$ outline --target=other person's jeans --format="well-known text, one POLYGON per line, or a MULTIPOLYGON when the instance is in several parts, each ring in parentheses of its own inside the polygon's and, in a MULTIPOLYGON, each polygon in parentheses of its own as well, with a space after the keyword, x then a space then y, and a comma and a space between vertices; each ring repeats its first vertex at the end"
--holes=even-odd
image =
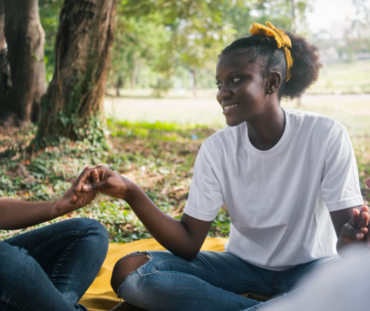
POLYGON ((261 268, 248 263, 228 252, 216 252, 202 251, 191 261, 180 258, 167 251, 154 251, 146 253, 151 257, 149 261, 137 270, 130 274, 118 289, 118 296, 133 305, 151 311, 233 311, 244 310, 249 308, 253 309, 261 302, 240 295, 250 293, 271 297, 290 291, 295 284, 304 276, 316 267, 337 259, 339 257, 330 257, 299 265, 290 269, 282 271, 274 271, 261 268))
POLYGON ((0 243, 0 311, 53 311, 88 310, 83 306, 77 303, 91 284, 97 275, 106 256, 108 248, 108 237, 105 228, 97 221, 85 218, 81 218, 63 221, 16 236, 0 243))

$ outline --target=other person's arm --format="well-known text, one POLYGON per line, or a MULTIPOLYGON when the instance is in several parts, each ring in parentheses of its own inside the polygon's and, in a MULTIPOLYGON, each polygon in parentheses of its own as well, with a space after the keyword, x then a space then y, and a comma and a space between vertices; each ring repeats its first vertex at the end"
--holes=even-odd
MULTIPOLYGON (((98 191, 92 191, 88 193, 76 193, 72 185, 67 191, 58 201, 38 202, 30 202, 14 199, 0 199, 0 230, 14 230, 29 227, 58 217, 82 207, 90 203, 95 197, 98 191)), ((96 172, 91 174, 91 177, 95 183, 99 181, 98 176, 96 172)))
POLYGON ((212 223, 212 221, 202 221, 183 213, 181 220, 174 219, 160 210, 150 199, 140 187, 131 181, 106 167, 102 166, 96 168, 84 171, 79 177, 76 182, 76 192, 88 192, 98 190, 105 194, 116 198, 123 199, 127 202, 147 229, 158 242, 174 254, 185 259, 190 260, 197 255, 206 237, 212 223), (86 180, 91 178, 93 170, 97 171, 99 176, 100 182, 91 184, 85 184, 86 180))

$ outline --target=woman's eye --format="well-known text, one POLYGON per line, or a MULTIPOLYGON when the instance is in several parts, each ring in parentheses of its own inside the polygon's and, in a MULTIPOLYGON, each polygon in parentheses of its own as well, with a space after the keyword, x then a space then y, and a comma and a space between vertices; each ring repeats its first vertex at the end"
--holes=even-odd
POLYGON ((234 77, 236 78, 233 78, 231 79, 232 83, 236 83, 240 81, 242 79, 238 78, 234 77))
POLYGON ((218 89, 221 89, 222 85, 222 83, 220 82, 216 82, 216 85, 218 89))

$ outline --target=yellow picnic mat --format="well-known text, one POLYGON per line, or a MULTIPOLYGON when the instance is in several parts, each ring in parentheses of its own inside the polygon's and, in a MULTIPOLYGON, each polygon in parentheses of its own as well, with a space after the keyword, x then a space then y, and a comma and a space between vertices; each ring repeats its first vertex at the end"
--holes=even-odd
MULTIPOLYGON (((110 285, 110 281, 113 268, 116 262, 122 257, 132 252, 139 251, 164 250, 164 248, 157 242, 153 239, 147 239, 125 244, 118 244, 110 243, 107 257, 98 275, 90 287, 80 301, 89 311, 104 311, 109 310, 115 306, 119 301, 110 285)), ((222 238, 207 238, 202 247, 202 250, 217 251, 223 251, 226 243, 228 239, 222 238)))

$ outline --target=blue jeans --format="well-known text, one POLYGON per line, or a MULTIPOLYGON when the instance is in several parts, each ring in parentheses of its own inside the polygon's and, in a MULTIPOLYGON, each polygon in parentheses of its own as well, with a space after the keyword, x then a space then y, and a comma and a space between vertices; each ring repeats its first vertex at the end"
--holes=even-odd
POLYGON ((0 243, 0 311, 53 311, 88 310, 83 306, 78 304, 79 300, 91 284, 98 273, 105 258, 108 248, 108 237, 105 228, 97 221, 85 218, 81 218, 63 221, 16 236, 0 243))
POLYGON ((209 311, 231 311, 246 310, 262 303, 240 295, 250 293, 271 297, 290 291, 301 278, 316 267, 337 259, 338 257, 323 258, 315 261, 299 265, 285 271, 274 271, 261 268, 248 263, 228 252, 216 252, 202 251, 191 261, 180 258, 167 251, 147 252, 151 259, 138 269, 130 274, 118 289, 117 293, 120 298, 137 307, 152 311, 209 311))

